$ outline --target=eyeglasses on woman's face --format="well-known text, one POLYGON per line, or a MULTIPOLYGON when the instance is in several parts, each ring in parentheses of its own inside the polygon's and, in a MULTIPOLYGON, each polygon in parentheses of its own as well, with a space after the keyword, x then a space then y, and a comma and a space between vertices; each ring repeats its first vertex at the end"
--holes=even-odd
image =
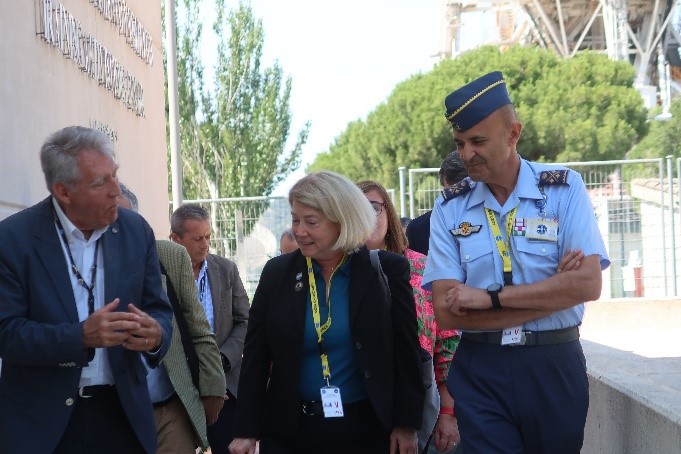
POLYGON ((376 201, 372 201, 370 200, 369 202, 374 210, 377 216, 381 214, 385 205, 385 203, 380 202, 376 201))

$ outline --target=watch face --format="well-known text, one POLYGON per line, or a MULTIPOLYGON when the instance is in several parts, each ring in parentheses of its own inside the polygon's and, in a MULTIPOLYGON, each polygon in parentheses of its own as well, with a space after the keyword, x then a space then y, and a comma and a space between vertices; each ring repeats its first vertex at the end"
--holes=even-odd
POLYGON ((488 292, 500 292, 503 287, 502 285, 498 283, 495 283, 488 286, 487 289, 488 292))

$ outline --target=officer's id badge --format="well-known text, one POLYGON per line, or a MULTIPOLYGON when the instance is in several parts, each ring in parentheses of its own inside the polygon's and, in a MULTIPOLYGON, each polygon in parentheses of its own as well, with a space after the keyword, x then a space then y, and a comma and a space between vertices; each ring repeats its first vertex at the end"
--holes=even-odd
POLYGON ((522 325, 502 330, 502 336, 501 345, 525 345, 525 334, 522 325))
POLYGON ((476 233, 480 231, 482 225, 473 225, 469 222, 462 222, 457 229, 450 229, 449 232, 454 236, 462 236, 466 237, 472 234, 472 233, 476 233))
POLYGON ((542 219, 526 219, 526 223, 527 227, 525 237, 530 240, 534 241, 557 242, 558 238, 558 220, 542 219))

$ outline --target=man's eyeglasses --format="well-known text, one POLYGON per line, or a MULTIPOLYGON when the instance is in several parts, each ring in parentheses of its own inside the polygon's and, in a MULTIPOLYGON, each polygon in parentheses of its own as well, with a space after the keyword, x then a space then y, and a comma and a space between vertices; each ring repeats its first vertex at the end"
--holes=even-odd
POLYGON ((377 216, 381 214, 385 205, 385 203, 383 203, 376 201, 369 201, 377 216))

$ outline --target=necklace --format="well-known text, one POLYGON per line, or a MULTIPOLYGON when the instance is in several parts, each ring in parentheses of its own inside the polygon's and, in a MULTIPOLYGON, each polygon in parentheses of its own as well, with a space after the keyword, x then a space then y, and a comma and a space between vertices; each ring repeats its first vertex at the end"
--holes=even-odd
POLYGON ((344 255, 340 260, 339 262, 332 266, 328 266, 326 267, 319 265, 321 269, 323 272, 327 272, 331 271, 332 272, 336 270, 342 263, 344 263, 346 256, 344 255))

